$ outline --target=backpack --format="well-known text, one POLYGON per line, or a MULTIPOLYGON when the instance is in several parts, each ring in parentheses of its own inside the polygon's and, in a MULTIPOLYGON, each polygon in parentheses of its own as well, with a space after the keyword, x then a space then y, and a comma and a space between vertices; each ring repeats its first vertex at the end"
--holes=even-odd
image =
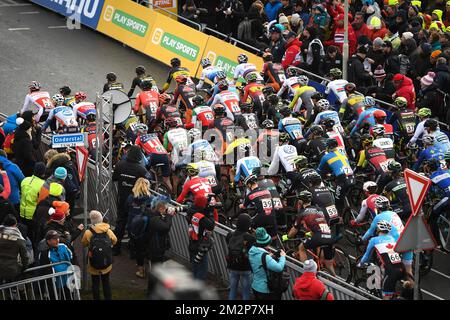
POLYGON ((268 288, 270 292, 279 293, 283 293, 288 289, 290 282, 290 275, 286 272, 285 271, 279 272, 274 272, 268 269, 267 270, 266 259, 267 253, 263 253, 262 256, 262 265, 266 273, 267 277, 267 282, 268 288))
POLYGON ((112 263, 112 242, 110 238, 106 232, 100 233, 95 232, 93 228, 91 227, 88 229, 92 232, 92 236, 90 240, 89 249, 89 255, 88 253, 90 265, 94 268, 98 270, 102 270, 108 268, 112 263))
POLYGON ((408 56, 401 54, 398 56, 399 66, 400 64, 400 69, 399 73, 403 75, 407 75, 409 73, 410 69, 410 61, 408 57, 408 56))
POLYGON ((130 220, 129 233, 130 237, 134 240, 139 240, 143 238, 145 236, 148 224, 149 217, 145 215, 144 214, 146 206, 146 202, 140 206, 138 210, 137 207, 133 207, 133 211, 130 215, 130 220))
POLYGON ((248 261, 248 252, 245 239, 244 241, 245 232, 238 235, 233 233, 229 241, 228 246, 228 254, 226 257, 228 264, 228 268, 232 267, 236 265, 240 265, 248 261))
POLYGON ((251 39, 251 20, 249 20, 246 16, 243 21, 239 23, 238 28, 238 33, 237 38, 242 41, 245 41, 251 39))
POLYGON ((66 168, 67 172, 67 177, 64 182, 64 189, 67 195, 77 195, 77 197, 80 193, 80 182, 78 173, 74 166, 73 162, 71 161, 66 163, 64 166, 66 168))

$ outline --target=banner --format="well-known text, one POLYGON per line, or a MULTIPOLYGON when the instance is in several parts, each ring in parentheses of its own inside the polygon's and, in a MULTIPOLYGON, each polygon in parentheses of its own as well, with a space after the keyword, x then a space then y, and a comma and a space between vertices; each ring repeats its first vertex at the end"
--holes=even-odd
MULTIPOLYGON (((154 5, 171 12, 173 13, 178 14, 177 0, 150 0, 154 5)), ((172 15, 170 15, 163 11, 164 10, 158 10, 156 7, 155 10, 172 18, 172 19, 176 19, 177 18, 172 15)))
POLYGON ((205 47, 208 40, 208 36, 196 30, 178 22, 160 13, 156 13, 157 16, 150 37, 147 42, 144 53, 170 66, 170 60, 174 57, 178 57, 181 61, 181 65, 189 69, 193 76, 196 72, 198 67, 205 47))
MULTIPOLYGON (((239 54, 244 53, 249 57, 249 63, 252 63, 256 65, 258 71, 262 71, 263 66, 263 62, 262 58, 256 55, 246 51, 231 44, 218 39, 210 35, 204 52, 204 57, 208 57, 214 65, 221 67, 227 74, 229 78, 233 78, 235 68, 238 64, 237 62, 237 58, 239 54)), ((200 67, 195 77, 199 78, 203 69, 200 67)))
POLYGON ((119 0, 104 0, 105 2, 99 21, 97 30, 139 51, 144 51, 146 41, 154 25, 157 13, 134 2, 119 0))
POLYGON ((30 0, 33 2, 65 16, 91 28, 96 29, 98 24, 99 19, 105 0, 30 0))

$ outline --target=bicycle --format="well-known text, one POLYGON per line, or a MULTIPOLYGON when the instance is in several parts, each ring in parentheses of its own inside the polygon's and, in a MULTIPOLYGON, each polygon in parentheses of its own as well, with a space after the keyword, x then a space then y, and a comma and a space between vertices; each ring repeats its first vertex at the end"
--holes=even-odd
POLYGON ((161 194, 166 196, 171 197, 171 190, 164 181, 160 180, 160 177, 162 177, 162 167, 165 165, 160 163, 153 166, 148 169, 149 172, 151 176, 150 183, 152 189, 157 192, 161 194), (152 168, 154 167, 155 169, 152 168))

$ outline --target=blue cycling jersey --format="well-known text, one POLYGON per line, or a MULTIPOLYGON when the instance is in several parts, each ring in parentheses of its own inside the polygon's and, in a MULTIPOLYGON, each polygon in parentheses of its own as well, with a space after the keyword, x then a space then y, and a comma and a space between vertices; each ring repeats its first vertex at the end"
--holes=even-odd
POLYGON ((391 211, 384 211, 379 214, 373 219, 370 227, 361 239, 365 240, 365 241, 374 236, 377 229, 377 222, 384 220, 391 224, 392 228, 389 234, 397 241, 400 235, 404 228, 403 223, 399 216, 395 212, 391 211))
POLYGON ((291 139, 294 140, 298 140, 303 139, 302 126, 300 120, 291 116, 290 116, 281 120, 278 125, 278 129, 280 132, 284 132, 288 133, 291 139))
POLYGON ((241 177, 245 179, 247 177, 252 174, 255 169, 260 169, 262 165, 260 161, 257 157, 253 156, 249 156, 238 160, 236 167, 237 168, 234 180, 235 183, 238 183, 241 177))
POLYGON ((369 123, 371 127, 372 126, 375 125, 375 119, 373 115, 374 112, 380 109, 373 107, 372 107, 365 110, 360 114, 356 124, 353 128, 350 133, 350 135, 352 135, 357 132, 357 130, 361 129, 365 123, 369 123))
POLYGON ((430 134, 434 137, 435 141, 435 146, 436 146, 440 148, 445 152, 450 151, 450 142, 448 136, 444 133, 439 130, 438 130, 430 134))
MULTIPOLYGON (((217 84, 215 84, 213 88, 213 92, 211 97, 207 102, 208 105, 211 105, 214 99, 214 98, 220 91, 217 84)), ((230 91, 237 94, 239 97, 239 93, 235 85, 229 83, 228 90, 229 91, 230 91)))
POLYGON ((347 157, 338 151, 332 151, 323 156, 321 160, 317 171, 321 174, 326 173, 328 168, 335 177, 343 175, 349 176, 353 175, 353 171, 351 168, 347 157))
POLYGON ((433 184, 440 188, 445 194, 448 197, 450 197, 450 170, 445 170, 439 169, 431 174, 430 179, 432 180, 433 184))
POLYGON ((366 250, 360 262, 363 264, 369 262, 371 258, 373 250, 375 249, 383 264, 383 265, 387 264, 398 265, 400 268, 401 259, 399 254, 394 251, 394 248, 396 243, 396 239, 392 235, 388 234, 381 234, 381 235, 371 238, 368 245, 366 250))
POLYGON ((418 159, 413 168, 414 171, 418 171, 423 161, 427 161, 433 159, 437 159, 443 163, 444 164, 445 163, 444 156, 444 151, 438 146, 434 145, 429 147, 428 147, 424 150, 422 150, 420 154, 418 159))

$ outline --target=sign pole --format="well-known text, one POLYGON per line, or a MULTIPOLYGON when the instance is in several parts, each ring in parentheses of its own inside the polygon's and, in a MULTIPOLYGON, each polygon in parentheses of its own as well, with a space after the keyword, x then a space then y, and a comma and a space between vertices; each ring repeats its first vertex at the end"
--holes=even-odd
POLYGON ((420 271, 419 273, 420 265, 420 254, 421 250, 420 249, 416 249, 418 250, 415 250, 415 263, 414 282, 414 300, 419 300, 419 281, 420 271))
MULTIPOLYGON (((83 188, 83 201, 84 219, 84 223, 85 229, 87 228, 88 220, 88 199, 87 201, 88 195, 88 180, 87 167, 84 175, 83 188)), ((83 284, 87 284, 88 279, 87 266, 87 247, 83 247, 83 284)), ((88 135, 89 134, 85 133, 84 134, 85 147, 88 148, 88 135)))
POLYGON ((345 80, 347 80, 348 76, 348 69, 349 49, 348 33, 349 21, 348 17, 349 11, 349 0, 344 0, 344 33, 343 54, 343 64, 342 68, 343 78, 345 80))

